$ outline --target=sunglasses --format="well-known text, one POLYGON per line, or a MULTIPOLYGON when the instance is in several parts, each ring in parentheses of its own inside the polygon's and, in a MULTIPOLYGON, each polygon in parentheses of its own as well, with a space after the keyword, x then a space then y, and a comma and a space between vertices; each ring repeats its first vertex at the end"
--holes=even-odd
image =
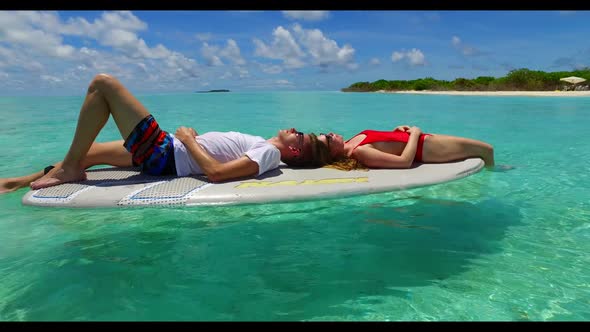
POLYGON ((298 159, 303 159, 303 152, 304 138, 304 134, 303 132, 295 131, 295 133, 297 136, 297 141, 299 154, 297 158, 298 159))
POLYGON ((326 137, 326 140, 328 148, 330 148, 330 144, 333 139, 334 134, 332 133, 327 134, 323 133, 320 133, 320 136, 322 136, 322 135, 326 137))

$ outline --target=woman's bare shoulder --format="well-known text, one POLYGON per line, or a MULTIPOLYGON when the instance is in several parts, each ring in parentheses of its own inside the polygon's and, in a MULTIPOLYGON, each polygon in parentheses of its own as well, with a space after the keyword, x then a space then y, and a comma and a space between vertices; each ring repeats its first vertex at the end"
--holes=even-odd
POLYGON ((355 157, 360 157, 367 154, 367 152, 373 151, 377 150, 376 149, 373 145, 369 143, 370 144, 366 144, 358 146, 354 149, 350 155, 350 157, 357 158, 355 157))

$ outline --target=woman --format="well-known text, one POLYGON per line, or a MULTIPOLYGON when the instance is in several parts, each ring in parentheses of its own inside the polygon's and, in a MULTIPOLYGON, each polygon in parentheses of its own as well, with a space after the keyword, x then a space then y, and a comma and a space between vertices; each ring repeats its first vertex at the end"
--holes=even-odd
POLYGON ((419 127, 404 125, 397 127, 392 131, 365 130, 345 141, 341 135, 332 133, 319 135, 318 139, 328 147, 331 154, 325 158, 327 164, 331 167, 345 170, 349 170, 365 166, 369 168, 410 168, 414 162, 429 163, 440 163, 456 161, 475 157, 483 159, 487 168, 494 166, 494 157, 493 146, 484 142, 467 138, 436 134, 423 134, 419 127))

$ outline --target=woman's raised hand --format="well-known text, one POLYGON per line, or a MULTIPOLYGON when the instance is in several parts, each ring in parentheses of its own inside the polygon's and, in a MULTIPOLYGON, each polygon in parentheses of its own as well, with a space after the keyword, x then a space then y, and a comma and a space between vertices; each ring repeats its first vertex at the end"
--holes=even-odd
POLYGON ((414 126, 407 131, 410 135, 416 135, 418 136, 422 134, 421 128, 414 126))
POLYGON ((410 126, 406 125, 402 125, 397 127, 393 130, 395 131, 399 131, 406 132, 410 129, 410 126))

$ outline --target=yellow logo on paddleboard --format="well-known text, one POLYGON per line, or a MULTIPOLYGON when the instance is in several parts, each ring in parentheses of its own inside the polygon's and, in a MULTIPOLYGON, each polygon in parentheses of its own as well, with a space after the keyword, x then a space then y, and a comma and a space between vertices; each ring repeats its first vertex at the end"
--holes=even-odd
POLYGON ((306 180, 300 181, 294 180, 276 181, 278 182, 268 181, 242 182, 234 188, 270 187, 281 186, 313 185, 337 184, 352 183, 364 183, 368 182, 368 177, 358 177, 356 178, 334 178, 328 179, 310 180, 306 180))

